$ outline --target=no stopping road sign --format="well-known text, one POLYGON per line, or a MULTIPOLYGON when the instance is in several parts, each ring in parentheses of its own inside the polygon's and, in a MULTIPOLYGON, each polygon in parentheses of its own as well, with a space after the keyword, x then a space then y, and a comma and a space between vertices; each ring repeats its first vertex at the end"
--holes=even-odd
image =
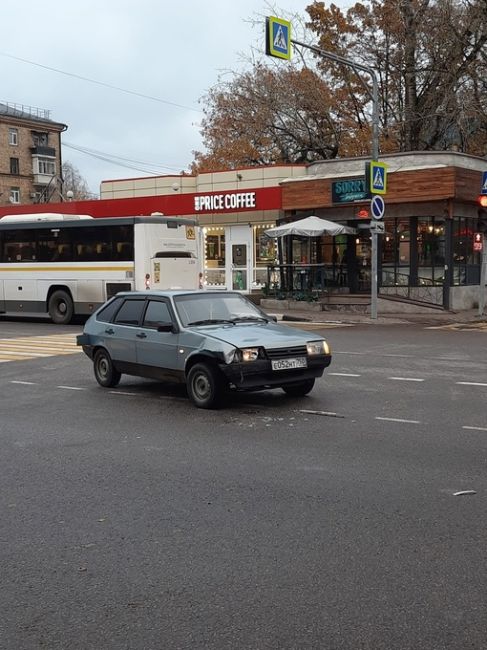
POLYGON ((383 198, 379 195, 375 195, 371 201, 371 215, 374 219, 378 220, 383 218, 385 210, 385 203, 383 198))

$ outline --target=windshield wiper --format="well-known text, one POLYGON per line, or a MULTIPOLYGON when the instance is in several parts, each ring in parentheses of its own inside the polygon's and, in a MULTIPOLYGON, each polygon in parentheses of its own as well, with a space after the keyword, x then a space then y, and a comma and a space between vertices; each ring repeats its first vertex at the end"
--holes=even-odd
POLYGON ((236 322, 255 321, 260 321, 268 323, 270 321, 266 318, 261 316, 254 315, 256 316, 247 315, 249 316, 242 316, 233 318, 231 322, 236 323, 236 322))
POLYGON ((235 324, 233 320, 221 319, 203 319, 205 320, 200 320, 188 323, 186 327, 203 325, 218 324, 235 324))

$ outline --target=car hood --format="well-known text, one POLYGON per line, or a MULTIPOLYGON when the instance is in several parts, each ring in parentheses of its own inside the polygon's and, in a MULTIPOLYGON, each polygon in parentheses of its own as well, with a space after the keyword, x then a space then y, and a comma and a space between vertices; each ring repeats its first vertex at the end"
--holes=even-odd
POLYGON ((248 347, 255 347, 262 346, 268 348, 290 347, 291 346, 304 345, 306 341, 313 340, 321 340, 323 337, 319 335, 313 335, 309 332, 271 322, 269 323, 257 323, 253 324, 245 323, 238 323, 234 325, 219 325, 189 328, 188 329, 192 331, 197 331, 200 335, 204 333, 207 337, 226 342, 239 348, 248 347))

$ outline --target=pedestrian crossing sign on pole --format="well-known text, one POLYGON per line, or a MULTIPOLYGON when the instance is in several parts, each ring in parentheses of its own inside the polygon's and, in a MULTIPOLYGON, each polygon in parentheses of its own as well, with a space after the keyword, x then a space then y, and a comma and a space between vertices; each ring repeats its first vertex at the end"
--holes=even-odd
POLYGON ((290 61, 291 55, 291 23, 283 19, 275 17, 268 17, 266 20, 266 54, 272 56, 290 61))
POLYGON ((385 195, 387 190, 387 164, 375 161, 366 164, 366 177, 368 182, 368 186, 370 194, 374 194, 385 195))
POLYGON ((481 195, 487 195, 487 171, 484 171, 482 174, 482 180, 481 191, 481 195))

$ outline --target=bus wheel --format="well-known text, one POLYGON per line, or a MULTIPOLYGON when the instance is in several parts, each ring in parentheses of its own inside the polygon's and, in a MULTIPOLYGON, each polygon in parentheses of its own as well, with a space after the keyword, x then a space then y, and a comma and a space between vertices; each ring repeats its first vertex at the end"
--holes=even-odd
POLYGON ((97 382, 104 387, 115 387, 119 382, 122 374, 114 368, 113 363, 109 354, 105 349, 101 348, 96 351, 94 358, 94 372, 97 382))
POLYGON ((69 324, 72 319, 74 312, 74 307, 72 299, 68 293, 62 290, 58 290, 53 292, 49 299, 48 308, 49 315, 52 321, 57 324, 69 324))

